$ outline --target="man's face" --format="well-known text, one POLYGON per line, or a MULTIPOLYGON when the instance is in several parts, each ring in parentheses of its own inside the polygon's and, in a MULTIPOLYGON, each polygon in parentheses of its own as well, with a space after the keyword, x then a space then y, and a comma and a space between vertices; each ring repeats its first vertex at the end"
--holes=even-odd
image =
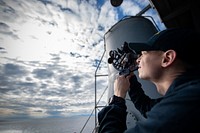
POLYGON ((154 80, 157 78, 159 78, 161 73, 162 67, 161 65, 163 57, 164 52, 162 51, 143 51, 142 50, 141 55, 137 60, 138 66, 139 77, 142 79, 153 81, 154 80))

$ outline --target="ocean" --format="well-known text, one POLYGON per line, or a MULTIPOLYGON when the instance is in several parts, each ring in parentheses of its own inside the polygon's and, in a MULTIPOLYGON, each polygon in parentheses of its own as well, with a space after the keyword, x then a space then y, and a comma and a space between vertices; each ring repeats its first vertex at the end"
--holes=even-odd
POLYGON ((51 118, 33 119, 15 120, 1 121, 0 124, 0 133, 93 133, 94 127, 95 127, 95 123, 94 116, 91 117, 88 122, 84 129, 83 128, 89 116, 72 116, 74 117, 60 118, 51 118))

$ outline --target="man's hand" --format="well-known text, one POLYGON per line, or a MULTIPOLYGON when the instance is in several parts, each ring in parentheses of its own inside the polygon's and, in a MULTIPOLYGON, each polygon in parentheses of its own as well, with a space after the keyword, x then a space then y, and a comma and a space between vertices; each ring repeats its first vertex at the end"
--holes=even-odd
POLYGON ((126 96, 127 91, 129 90, 130 84, 129 80, 131 77, 132 75, 133 77, 133 73, 131 73, 131 74, 127 76, 121 75, 117 77, 114 83, 114 95, 120 97, 125 98, 126 96))

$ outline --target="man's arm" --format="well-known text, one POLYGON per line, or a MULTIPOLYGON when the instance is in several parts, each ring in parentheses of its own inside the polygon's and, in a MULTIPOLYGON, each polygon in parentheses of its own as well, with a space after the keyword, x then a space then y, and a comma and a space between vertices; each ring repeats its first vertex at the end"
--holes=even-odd
POLYGON ((98 133, 122 133, 127 129, 126 124, 126 118, 127 114, 126 110, 127 108, 125 104, 125 100, 124 99, 120 97, 114 96, 114 98, 109 105, 105 107, 98 113, 99 129, 98 133))
POLYGON ((151 110, 151 109, 154 105, 162 100, 162 98, 155 99, 151 99, 149 96, 145 95, 144 90, 143 92, 142 86, 137 80, 137 78, 134 74, 130 79, 130 88, 128 92, 129 96, 130 96, 131 100, 134 104, 135 106, 140 112, 144 117, 146 117, 146 113, 151 110))

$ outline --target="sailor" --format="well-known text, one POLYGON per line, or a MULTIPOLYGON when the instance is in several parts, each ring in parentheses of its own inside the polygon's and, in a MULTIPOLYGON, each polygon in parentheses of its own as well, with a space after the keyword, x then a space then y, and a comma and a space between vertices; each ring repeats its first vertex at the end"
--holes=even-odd
POLYGON ((163 97, 156 99, 152 99, 143 92, 142 85, 137 81, 137 77, 132 72, 129 76, 119 75, 114 82, 114 94, 110 99, 109 105, 105 107, 98 113, 99 133, 165 133, 187 133, 200 132, 199 119, 200 121, 200 59, 198 55, 200 42, 200 34, 190 29, 176 28, 170 28, 157 33, 150 38, 147 43, 129 43, 129 47, 141 55, 137 59, 139 78, 150 81, 156 86, 157 90, 163 97), (130 97, 135 106, 146 119, 137 121, 135 127, 128 129, 126 125, 127 108, 125 102, 126 94, 129 94, 130 97))

